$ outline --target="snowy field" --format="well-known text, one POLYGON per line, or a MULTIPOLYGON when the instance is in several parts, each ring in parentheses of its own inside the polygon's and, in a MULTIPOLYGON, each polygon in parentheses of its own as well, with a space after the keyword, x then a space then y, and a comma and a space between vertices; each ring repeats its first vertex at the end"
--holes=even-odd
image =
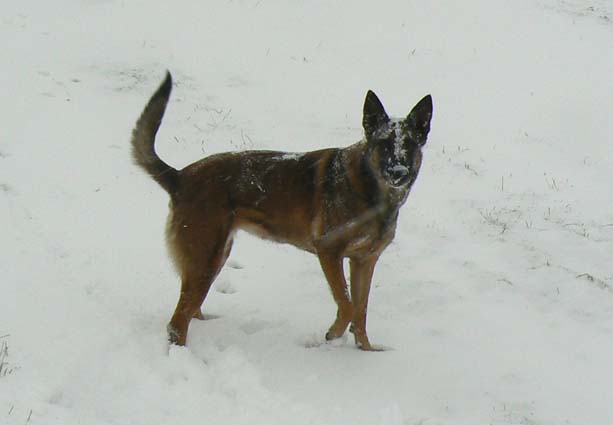
POLYGON ((4 1, 0 18, 1 62, 0 199, 0 425, 239 425, 373 425, 613 425, 613 1, 504 0, 362 2, 275 0, 200 1, 120 0, 4 1), (158 139, 159 155, 178 169, 207 154, 246 149, 301 151, 352 144, 362 138, 361 113, 365 92, 373 88, 391 115, 404 116, 423 95, 432 93, 435 111, 421 174, 400 216, 396 239, 377 263, 370 303, 368 328, 371 341, 391 348, 382 354, 357 351, 350 337, 326 345, 323 336, 337 311, 315 256, 240 234, 230 260, 204 305, 212 320, 191 322, 187 348, 167 348, 165 328, 178 298, 178 283, 162 243, 168 196, 129 160, 131 127, 167 69, 172 70, 176 85, 158 139))

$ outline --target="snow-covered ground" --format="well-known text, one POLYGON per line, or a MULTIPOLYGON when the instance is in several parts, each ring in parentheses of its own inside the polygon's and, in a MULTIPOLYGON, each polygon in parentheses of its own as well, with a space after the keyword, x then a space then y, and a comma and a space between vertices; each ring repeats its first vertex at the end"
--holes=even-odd
POLYGON ((613 1, 515 0, 347 2, 279 0, 187 1, 135 0, 4 1, 0 18, 1 59, 0 202, 0 423, 10 425, 221 424, 544 425, 611 425, 613 419, 613 1), (315 256, 241 234, 227 266, 204 305, 214 320, 192 322, 187 348, 167 348, 165 326, 177 301, 178 283, 162 243, 168 196, 130 162, 129 138, 132 125, 168 68, 177 82, 158 140, 159 155, 177 168, 214 152, 247 149, 307 150, 351 144, 361 138, 361 108, 366 90, 375 90, 391 115, 404 116, 421 96, 432 93, 435 112, 421 174, 401 214, 396 239, 381 258, 375 273, 368 325, 371 341, 392 348, 380 354, 356 351, 351 337, 325 345, 323 336, 336 311, 315 256))

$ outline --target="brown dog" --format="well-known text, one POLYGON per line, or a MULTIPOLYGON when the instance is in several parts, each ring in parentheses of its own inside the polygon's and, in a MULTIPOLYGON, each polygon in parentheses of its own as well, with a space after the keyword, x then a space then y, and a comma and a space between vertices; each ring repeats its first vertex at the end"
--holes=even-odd
POLYGON ((399 209, 404 203, 418 174, 422 158, 421 148, 426 142, 432 115, 432 101, 429 95, 423 98, 403 120, 390 119, 373 91, 367 92, 363 112, 364 140, 345 148, 332 148, 298 154, 269 151, 251 151, 211 155, 178 171, 162 161, 154 151, 154 141, 170 96, 172 82, 170 73, 149 101, 136 124, 131 140, 134 160, 169 193, 171 200, 166 232, 169 251, 182 279, 181 291, 177 306, 168 326, 169 341, 184 346, 190 319, 201 316, 200 308, 212 284, 229 256, 235 231, 242 229, 264 238, 293 245, 317 255, 338 307, 337 316, 326 335, 327 340, 341 337, 350 323, 358 347, 364 350, 373 350, 366 333, 367 304, 373 271, 378 258, 394 237, 399 209), (343 258, 350 258, 351 296, 347 290, 343 267, 343 258))

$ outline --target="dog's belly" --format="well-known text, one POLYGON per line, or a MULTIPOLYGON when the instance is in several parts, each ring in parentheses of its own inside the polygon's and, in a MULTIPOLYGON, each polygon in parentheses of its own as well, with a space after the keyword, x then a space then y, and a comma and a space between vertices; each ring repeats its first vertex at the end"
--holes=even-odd
POLYGON ((285 229, 280 226, 275 226, 268 223, 259 223, 244 220, 240 222, 237 228, 245 231, 248 233, 263 239, 273 241, 279 243, 289 244, 306 251, 314 253, 315 252, 315 248, 310 237, 297 229, 285 229))
MULTIPOLYGON (((357 257, 375 255, 379 255, 389 244, 393 239, 393 232, 383 235, 373 233, 375 232, 363 231, 345 239, 345 246, 341 250, 341 257, 357 257)), ((280 231, 278 228, 272 231, 263 225, 251 222, 244 222, 237 228, 262 239, 269 240, 274 242, 292 245, 302 250, 316 254, 318 249, 315 245, 312 238, 299 235, 290 231, 280 231)), ((319 244, 320 248, 326 244, 319 244)))

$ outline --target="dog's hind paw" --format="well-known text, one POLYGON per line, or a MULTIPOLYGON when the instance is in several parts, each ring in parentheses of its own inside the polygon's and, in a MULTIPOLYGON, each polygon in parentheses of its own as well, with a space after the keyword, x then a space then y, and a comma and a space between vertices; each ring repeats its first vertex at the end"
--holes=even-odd
POLYGON ((170 344, 177 345, 179 345, 179 334, 177 330, 170 324, 168 324, 167 327, 168 340, 170 344))

